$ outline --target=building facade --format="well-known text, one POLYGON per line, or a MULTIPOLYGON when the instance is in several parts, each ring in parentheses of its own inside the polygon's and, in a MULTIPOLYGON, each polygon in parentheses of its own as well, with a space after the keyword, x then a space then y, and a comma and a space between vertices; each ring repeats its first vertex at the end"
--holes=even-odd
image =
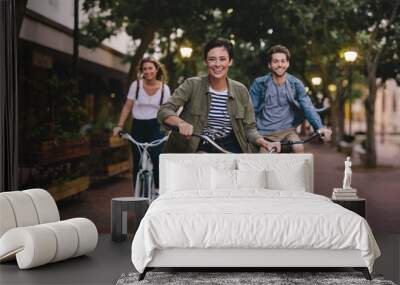
MULTIPOLYGON (((74 21, 74 1, 50 0, 29 0, 19 36, 19 100, 18 104, 19 146, 19 185, 24 188, 34 186, 53 190, 55 197, 61 199, 67 196, 61 193, 70 183, 76 184, 80 190, 85 189, 94 182, 120 173, 129 169, 129 149, 125 146, 121 147, 115 142, 110 142, 110 131, 115 123, 124 100, 127 87, 127 76, 130 65, 123 62, 131 42, 129 36, 123 32, 103 43, 93 50, 79 44, 78 80, 76 82, 73 69, 74 21)), ((80 26, 88 19, 80 8, 79 12, 80 26)))

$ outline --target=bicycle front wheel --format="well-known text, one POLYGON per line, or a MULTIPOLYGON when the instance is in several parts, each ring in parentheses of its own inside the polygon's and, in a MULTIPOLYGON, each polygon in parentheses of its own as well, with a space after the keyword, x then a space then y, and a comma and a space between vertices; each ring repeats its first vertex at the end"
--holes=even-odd
POLYGON ((140 196, 146 198, 150 198, 149 196, 151 192, 151 182, 150 173, 146 172, 147 173, 143 173, 142 178, 142 184, 140 196))

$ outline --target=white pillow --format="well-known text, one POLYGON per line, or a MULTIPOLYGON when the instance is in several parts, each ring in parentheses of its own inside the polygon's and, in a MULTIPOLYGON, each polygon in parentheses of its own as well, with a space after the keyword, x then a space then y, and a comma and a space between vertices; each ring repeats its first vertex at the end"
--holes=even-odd
POLYGON ((236 170, 228 169, 220 169, 212 167, 212 189, 219 191, 217 190, 233 191, 237 189, 236 174, 236 170))
POLYGON ((210 154, 191 154, 196 157, 190 158, 176 158, 167 160, 166 168, 169 169, 170 164, 176 164, 183 165, 186 167, 209 167, 209 168, 213 167, 219 169, 236 169, 236 161, 233 159, 227 159, 223 158, 223 155, 219 154, 214 154, 210 158, 210 154), (218 156, 218 160, 217 158, 213 156, 218 156))
POLYGON ((237 184, 238 189, 242 188, 268 188, 267 179, 267 171, 264 169, 260 170, 236 170, 237 184))
POLYGON ((266 170, 234 170, 220 169, 212 168, 212 189, 218 191, 234 191, 243 188, 267 188, 267 181, 266 170))
POLYGON ((170 174, 168 178, 167 185, 168 191, 181 191, 197 189, 211 189, 211 167, 197 166, 189 166, 182 164, 170 163, 168 167, 169 167, 168 172, 170 174))
POLYGON ((266 172, 267 176, 267 188, 274 190, 301 191, 305 192, 307 188, 308 183, 307 182, 308 179, 306 175, 304 162, 302 163, 297 163, 291 165, 290 169, 271 169, 266 172))
POLYGON ((305 191, 309 188, 310 183, 307 169, 308 165, 305 160, 283 159, 269 159, 258 159, 250 160, 238 159, 237 162, 239 170, 256 170, 265 169, 266 171, 267 188, 274 190, 305 191))

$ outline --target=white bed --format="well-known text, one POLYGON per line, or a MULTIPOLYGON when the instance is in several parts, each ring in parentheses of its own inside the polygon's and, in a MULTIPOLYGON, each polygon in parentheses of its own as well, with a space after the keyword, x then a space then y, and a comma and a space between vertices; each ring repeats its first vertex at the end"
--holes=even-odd
POLYGON ((275 155, 253 154, 162 154, 160 160, 160 197, 153 202, 141 223, 132 243, 132 262, 143 278, 148 269, 156 267, 335 267, 350 267, 361 268, 367 279, 372 271, 374 260, 381 254, 366 220, 322 196, 313 194, 313 159, 311 154, 279 154, 275 155))

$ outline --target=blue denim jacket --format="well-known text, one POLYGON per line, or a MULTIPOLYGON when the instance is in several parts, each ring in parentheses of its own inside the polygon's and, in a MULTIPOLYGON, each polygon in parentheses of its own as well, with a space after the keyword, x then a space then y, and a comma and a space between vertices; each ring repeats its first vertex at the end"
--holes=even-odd
MULTIPOLYGON (((290 84, 291 88, 290 92, 287 94, 289 102, 291 102, 295 108, 295 119, 293 125, 294 129, 296 127, 304 121, 306 118, 316 131, 317 130, 323 127, 322 121, 305 90, 303 83, 300 80, 288 73, 286 73, 286 80, 288 80, 290 84)), ((257 121, 262 114, 262 110, 265 105, 265 97, 269 81, 272 80, 272 76, 270 73, 266 75, 255 79, 250 88, 250 93, 257 121)))

